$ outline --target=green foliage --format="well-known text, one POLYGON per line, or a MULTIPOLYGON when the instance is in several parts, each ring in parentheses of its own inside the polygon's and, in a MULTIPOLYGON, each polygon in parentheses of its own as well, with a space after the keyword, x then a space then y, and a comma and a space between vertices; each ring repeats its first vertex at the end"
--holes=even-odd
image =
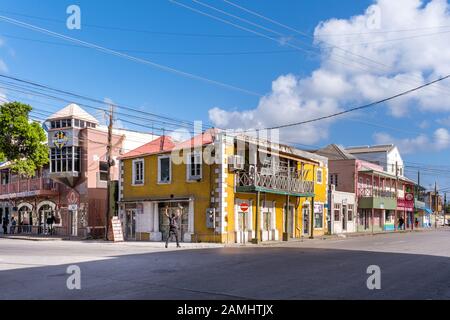
POLYGON ((46 133, 38 122, 31 122, 29 119, 29 113, 33 110, 31 106, 17 102, 6 103, 0 106, 0 161, 11 161, 11 171, 30 177, 34 175, 36 170, 49 162, 49 154, 48 147, 46 143, 46 133))

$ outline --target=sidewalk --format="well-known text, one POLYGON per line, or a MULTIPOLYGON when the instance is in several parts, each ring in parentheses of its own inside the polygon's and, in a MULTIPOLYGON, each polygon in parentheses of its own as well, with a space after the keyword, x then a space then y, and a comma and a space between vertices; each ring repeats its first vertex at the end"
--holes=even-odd
MULTIPOLYGON (((262 246, 267 246, 288 243, 304 242, 330 240, 335 240, 339 239, 343 240, 349 238, 374 236, 390 234, 399 234, 417 232, 430 232, 442 230, 450 230, 448 227, 440 227, 436 230, 435 228, 394 231, 363 232, 333 235, 328 235, 318 236, 313 239, 307 237, 296 239, 292 239, 288 242, 278 241, 273 241, 261 242, 257 245, 250 242, 244 244, 232 243, 226 243, 222 244, 218 243, 183 243, 181 244, 183 248, 216 248, 231 247, 262 246)), ((114 245, 119 244, 127 246, 145 246, 151 248, 165 248, 165 242, 142 242, 136 241, 114 242, 109 242, 99 239, 87 239, 63 236, 36 235, 14 234, 0 234, 0 239, 10 239, 32 241, 80 241, 90 243, 102 243, 114 245)), ((174 242, 169 243, 169 248, 177 246, 174 242)))
POLYGON ((0 234, 0 239, 13 239, 17 240, 38 241, 57 241, 70 240, 70 238, 66 237, 56 236, 42 235, 22 234, 0 234))

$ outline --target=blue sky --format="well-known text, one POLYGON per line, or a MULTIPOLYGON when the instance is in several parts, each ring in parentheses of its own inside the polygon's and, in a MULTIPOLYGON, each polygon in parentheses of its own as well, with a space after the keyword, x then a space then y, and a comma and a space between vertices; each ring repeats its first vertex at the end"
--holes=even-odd
MULTIPOLYGON (((343 109, 375 100, 417 85, 411 81, 405 81, 402 85, 383 87, 375 93, 367 91, 356 94, 351 90, 331 97, 317 107, 307 107, 309 102, 321 100, 312 94, 320 85, 309 84, 306 91, 302 79, 309 83, 311 75, 318 70, 331 70, 347 79, 355 79, 354 75, 335 66, 327 66, 327 53, 306 54, 285 44, 265 39, 203 16, 164 0, 140 1, 48 1, 3 0, 0 5, 0 14, 83 40, 121 51, 132 50, 128 54, 265 95, 266 99, 187 78, 89 49, 70 46, 63 41, 0 21, 0 60, 5 66, 3 73, 100 98, 106 98, 151 112, 189 120, 201 120, 217 124, 217 120, 209 112, 214 108, 223 111, 226 126, 239 128, 259 123, 265 126, 305 120, 319 114, 343 109), (288 82, 283 76, 291 75, 298 81, 294 89, 309 97, 304 106, 291 114, 280 108, 285 116, 275 117, 269 116, 286 97, 280 98, 271 85, 275 81, 283 86, 288 82), (65 24, 67 7, 73 4, 80 6, 82 14, 82 30, 68 30, 65 24), (138 32, 99 28, 94 26, 107 26, 150 31, 138 32), (309 114, 298 110, 316 110, 309 114)), ((422 175, 427 187, 437 179, 442 187, 450 187, 449 146, 445 143, 438 147, 432 147, 438 129, 441 141, 447 142, 446 133, 450 108, 427 105, 426 101, 402 100, 397 104, 385 105, 325 124, 309 128, 310 133, 317 129, 317 136, 314 140, 299 127, 289 130, 285 140, 313 146, 323 146, 331 142, 349 146, 390 142, 399 143, 405 161, 411 165, 409 175, 415 179, 414 171, 427 164, 435 167, 422 175)), ((344 34, 351 30, 361 32, 350 18, 363 15, 373 1, 339 1, 247 0, 238 2, 248 8, 313 36, 318 23, 338 19, 349 22, 346 26, 331 23, 324 25, 320 32, 344 34)), ((448 31, 431 27, 445 25, 445 16, 430 10, 429 17, 436 15, 436 21, 427 20, 426 25, 413 24, 406 15, 397 22, 387 10, 401 12, 397 7, 388 8, 386 3, 380 5, 383 9, 383 22, 376 36, 382 36, 399 52, 415 50, 408 47, 408 39, 396 42, 391 40, 405 37, 426 36, 411 41, 428 41, 449 42, 448 34, 425 36, 427 32, 448 31), (384 33, 380 31, 410 29, 415 31, 384 33)), ((292 37, 292 32, 258 19, 219 0, 201 0, 206 3, 272 28, 292 37)), ((415 66, 411 72, 422 72, 431 79, 448 71, 440 68, 446 61, 438 65, 415 66)), ((388 64, 383 56, 389 48, 374 53, 364 47, 357 55, 379 61, 388 64)), ((419 12, 428 2, 417 7, 417 0, 401 0, 406 12, 419 12)), ((374 37, 365 35, 364 39, 338 36, 326 38, 353 43, 372 41, 374 37)), ((375 77, 393 77, 406 72, 403 68, 397 72, 375 73, 375 77)), ((40 108, 51 111, 63 106, 52 100, 40 108)), ((207 11, 204 7, 187 0, 178 1, 207 11)), ((299 37, 306 47, 312 44, 312 38, 299 37)), ((438 90, 450 92, 449 82, 438 90)), ((411 57, 402 53, 404 62, 411 57)), ((291 42, 298 46, 304 46, 299 42, 291 42)), ((446 96, 440 91, 440 99, 446 96)), ((358 59, 353 55, 347 58, 358 59)))

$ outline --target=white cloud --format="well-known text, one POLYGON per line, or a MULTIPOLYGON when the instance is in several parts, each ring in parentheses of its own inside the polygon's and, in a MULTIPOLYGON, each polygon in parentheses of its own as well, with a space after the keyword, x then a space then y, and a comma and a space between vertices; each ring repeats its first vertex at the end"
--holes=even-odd
POLYGON ((427 135, 423 134, 413 138, 409 138, 401 139, 395 138, 390 135, 386 133, 377 133, 374 135, 374 139, 377 144, 393 144, 397 145, 401 153, 406 154, 412 154, 420 152, 436 152, 444 150, 450 148, 450 134, 448 130, 443 128, 439 128, 434 132, 432 138, 427 135))
MULTIPOLYGON (((449 6, 446 0, 434 0, 427 2, 419 0, 379 0, 375 2, 378 22, 369 24, 373 17, 370 9, 363 14, 346 19, 332 19, 320 23, 315 30, 315 44, 321 48, 321 65, 307 77, 300 77, 292 74, 282 75, 273 81, 272 91, 263 97, 255 108, 243 111, 230 111, 217 107, 209 111, 210 119, 216 126, 230 128, 266 127, 301 121, 336 112, 345 106, 369 102, 387 97, 420 85, 430 80, 450 73, 450 44, 447 33, 428 35, 442 30, 429 28, 450 24, 449 6), (411 29, 417 30, 406 32, 379 32, 388 30, 411 29), (381 30, 373 30, 370 26, 379 25, 381 30), (393 42, 392 39, 407 38, 411 39, 393 42), (427 37, 416 37, 427 33, 427 37)), ((450 111, 449 89, 445 94, 443 87, 434 86, 387 103, 392 116, 399 117, 414 115, 418 112, 435 112, 450 111)), ((328 129, 331 121, 296 127, 283 132, 283 138, 294 137, 296 142, 315 143, 328 136, 328 129)))

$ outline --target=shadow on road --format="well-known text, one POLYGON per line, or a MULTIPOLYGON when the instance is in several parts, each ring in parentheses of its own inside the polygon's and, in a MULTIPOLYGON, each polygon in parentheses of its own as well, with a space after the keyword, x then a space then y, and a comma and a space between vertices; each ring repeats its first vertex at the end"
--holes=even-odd
POLYGON ((81 270, 81 290, 68 290, 65 282, 69 276, 66 272, 68 265, 29 268, 0 271, 1 284, 0 299, 443 299, 450 299, 450 258, 422 255, 372 252, 328 249, 294 248, 220 248, 216 249, 173 251, 111 257, 106 260, 78 263, 81 270), (381 290, 370 291, 365 284, 369 276, 366 272, 369 265, 378 265, 381 269, 381 290))

